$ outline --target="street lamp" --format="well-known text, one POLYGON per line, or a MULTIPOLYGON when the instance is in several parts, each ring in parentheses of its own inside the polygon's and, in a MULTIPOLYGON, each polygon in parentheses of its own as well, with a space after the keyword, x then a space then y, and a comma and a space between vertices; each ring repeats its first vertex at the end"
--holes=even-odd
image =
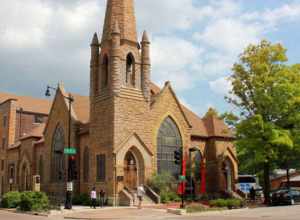
MULTIPOLYGON (((72 158, 68 153, 68 170, 67 187, 66 194, 65 209, 72 209, 72 200, 73 182, 73 176, 74 172, 72 164, 72 158)), ((69 96, 63 96, 67 101, 68 99, 69 108, 69 112, 68 131, 68 147, 70 150, 71 146, 71 110, 72 104, 74 101, 74 99, 70 93, 69 96)), ((57 91, 57 88, 52 87, 48 85, 45 94, 45 96, 50 97, 51 95, 50 89, 51 90, 53 90, 57 91)))

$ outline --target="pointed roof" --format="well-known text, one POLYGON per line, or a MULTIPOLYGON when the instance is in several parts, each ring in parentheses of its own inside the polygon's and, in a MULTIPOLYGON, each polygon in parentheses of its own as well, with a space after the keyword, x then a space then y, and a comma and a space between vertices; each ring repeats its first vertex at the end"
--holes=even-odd
POLYGON ((91 43, 92 47, 94 45, 98 45, 99 43, 98 37, 96 32, 95 34, 94 32, 93 38, 91 43))
POLYGON ((121 39, 123 39, 128 40, 133 42, 137 42, 136 20, 135 15, 134 4, 134 0, 107 0, 107 5, 104 26, 103 28, 102 43, 107 40, 111 40, 111 33, 113 29, 115 24, 118 23, 119 28, 121 35, 121 39))

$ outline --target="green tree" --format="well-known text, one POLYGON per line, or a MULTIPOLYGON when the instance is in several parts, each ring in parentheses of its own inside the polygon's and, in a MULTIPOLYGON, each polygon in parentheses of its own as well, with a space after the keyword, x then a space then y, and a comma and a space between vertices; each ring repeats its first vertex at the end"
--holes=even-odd
POLYGON ((287 152, 294 150, 298 146, 295 135, 299 129, 300 115, 300 70, 299 65, 287 65, 286 49, 280 44, 272 44, 264 39, 259 45, 249 45, 240 56, 238 62, 233 65, 233 73, 230 78, 232 85, 231 97, 227 97, 228 102, 236 106, 239 110, 240 115, 236 125, 237 145, 239 152, 239 156, 246 159, 251 166, 263 167, 264 185, 264 192, 267 204, 269 202, 270 182, 269 178, 270 170, 275 163, 277 159, 287 152))

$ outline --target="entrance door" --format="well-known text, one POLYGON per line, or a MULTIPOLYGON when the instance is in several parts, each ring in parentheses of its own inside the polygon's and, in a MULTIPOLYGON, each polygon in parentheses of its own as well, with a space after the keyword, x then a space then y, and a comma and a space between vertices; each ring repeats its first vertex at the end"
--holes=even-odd
POLYGON ((134 156, 131 152, 128 152, 125 157, 124 166, 124 184, 127 189, 131 191, 134 190, 136 190, 137 186, 137 179, 138 181, 137 174, 137 162, 134 156))

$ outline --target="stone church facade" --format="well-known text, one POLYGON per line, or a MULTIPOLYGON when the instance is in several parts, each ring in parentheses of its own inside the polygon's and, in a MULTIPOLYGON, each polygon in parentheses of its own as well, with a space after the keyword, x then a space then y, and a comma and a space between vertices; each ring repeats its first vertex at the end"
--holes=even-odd
POLYGON ((179 174, 180 167, 174 163, 174 151, 181 148, 187 161, 191 161, 195 171, 202 174, 195 182, 195 192, 200 194, 200 182, 204 185, 206 193, 217 193, 227 191, 234 191, 238 172, 237 160, 233 134, 223 121, 212 115, 201 118, 179 102, 170 82, 166 82, 162 89, 151 82, 151 63, 150 54, 151 44, 145 31, 140 42, 138 40, 133 0, 108 0, 102 36, 100 41, 96 33, 93 37, 91 47, 90 78, 90 96, 71 94, 74 100, 70 110, 66 97, 70 96, 64 89, 62 84, 58 85, 53 101, 0 93, 0 135, 1 139, 0 158, 0 194, 13 190, 30 190, 32 186, 32 176, 41 175, 41 190, 56 198, 63 198, 66 191, 67 157, 62 153, 68 142, 68 131, 69 109, 71 113, 71 146, 78 150, 75 157, 77 174, 73 189, 77 193, 88 193, 94 185, 98 190, 104 189, 111 202, 129 204, 133 200, 131 192, 140 184, 144 184, 149 194, 154 193, 147 186, 148 181, 154 173, 170 172, 176 176, 179 174), (192 155, 190 159, 186 155, 192 155))

